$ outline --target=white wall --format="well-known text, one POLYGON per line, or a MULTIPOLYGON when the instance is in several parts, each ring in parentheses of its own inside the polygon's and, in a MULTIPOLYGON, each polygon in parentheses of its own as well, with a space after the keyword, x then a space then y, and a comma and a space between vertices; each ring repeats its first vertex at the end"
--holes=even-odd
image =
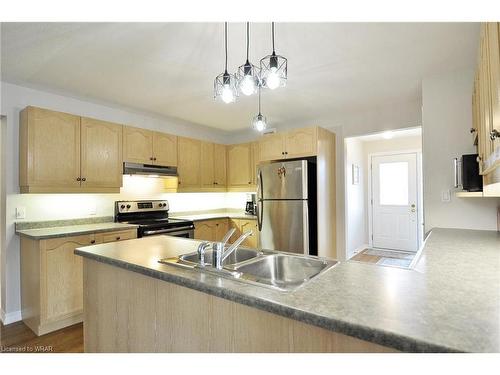
POLYGON ((4 161, 7 165, 6 172, 6 247, 4 263, 5 275, 5 295, 2 294, 1 316, 6 322, 18 320, 20 316, 20 292, 19 237, 15 235, 15 208, 21 206, 26 208, 26 221, 82 217, 91 217, 89 207, 94 209, 96 216, 112 216, 114 212, 113 204, 114 200, 150 198, 169 199, 172 211, 184 211, 210 209, 227 207, 244 208, 245 193, 230 193, 196 194, 192 193, 162 194, 156 185, 159 181, 150 179, 137 184, 137 180, 127 180, 120 194, 66 194, 62 195, 42 194, 19 194, 18 177, 18 143, 19 112, 28 105, 32 105, 134 126, 223 143, 228 143, 231 139, 227 132, 218 131, 213 129, 172 119, 157 117, 122 108, 99 104, 22 87, 1 82, 1 114, 7 116, 6 148, 4 161))
POLYGON ((472 123, 471 97, 474 71, 471 69, 443 74, 424 79, 422 84, 423 100, 423 162, 424 184, 424 220, 426 232, 434 227, 479 229, 486 230, 496 230, 497 207, 500 199, 494 198, 456 198, 453 194, 453 176, 452 159, 461 155, 476 152, 469 131, 472 123), (451 202, 441 202, 441 192, 445 190, 452 190, 451 202))
POLYGON ((352 257, 356 251, 361 250, 367 243, 367 233, 366 218, 367 216, 365 194, 366 183, 365 174, 366 164, 363 149, 363 142, 355 138, 345 138, 345 145, 346 152, 345 165, 346 176, 345 180, 346 202, 346 246, 347 258, 352 257), (352 164, 359 166, 359 183, 355 185, 352 180, 352 164))

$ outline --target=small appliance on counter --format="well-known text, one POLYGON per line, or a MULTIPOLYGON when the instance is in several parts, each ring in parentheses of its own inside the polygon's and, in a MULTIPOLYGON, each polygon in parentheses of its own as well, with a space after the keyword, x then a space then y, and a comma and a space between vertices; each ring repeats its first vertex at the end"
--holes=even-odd
POLYGON ((466 154, 468 155, 463 155, 459 158, 454 158, 454 187, 456 188, 461 187, 464 191, 475 192, 479 192, 483 191, 483 181, 482 177, 479 172, 479 164, 477 160, 479 154, 466 154))
POLYGON ((256 194, 254 193, 251 193, 247 194, 246 206, 245 210, 246 214, 251 215, 255 215, 256 213, 256 194))
POLYGON ((169 218, 169 205, 167 200, 143 200, 139 201, 115 201, 115 222, 125 223, 138 225, 138 238, 157 235, 166 235, 178 237, 194 238, 194 225, 193 221, 180 219, 169 218))

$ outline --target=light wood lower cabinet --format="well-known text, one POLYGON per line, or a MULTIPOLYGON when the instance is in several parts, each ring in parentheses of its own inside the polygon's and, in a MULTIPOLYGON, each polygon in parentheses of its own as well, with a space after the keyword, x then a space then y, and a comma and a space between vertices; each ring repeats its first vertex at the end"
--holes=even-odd
POLYGON ((85 322, 84 327, 84 352, 241 352, 395 352, 393 348, 386 347, 255 308, 174 284, 85 258, 84 263, 85 322))
POLYGON ((224 236, 228 230, 228 219, 215 219, 211 220, 195 221, 195 227, 194 238, 197 239, 207 241, 221 241, 224 236))
POLYGON ((259 248, 259 233, 257 221, 256 219, 230 219, 230 227, 236 229, 236 231, 232 237, 231 236, 230 242, 233 242, 240 236, 244 233, 250 230, 252 231, 252 235, 245 240, 242 244, 242 246, 252 248, 259 248))
POLYGON ((117 238, 124 239, 136 238, 136 229, 129 230, 36 240, 21 236, 21 294, 22 316, 23 322, 39 336, 82 321, 83 317, 83 277, 82 258, 74 254, 74 250, 79 247, 100 243, 116 241, 117 238))

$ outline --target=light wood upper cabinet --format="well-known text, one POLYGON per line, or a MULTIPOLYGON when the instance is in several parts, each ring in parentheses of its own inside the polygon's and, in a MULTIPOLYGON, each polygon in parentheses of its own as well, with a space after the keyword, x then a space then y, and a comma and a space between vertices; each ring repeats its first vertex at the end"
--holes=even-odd
POLYGON ((80 117, 69 114, 29 106, 23 110, 20 117, 20 180, 21 192, 48 192, 52 189, 62 191, 80 189, 80 117))
POLYGON ((228 187, 248 187, 252 185, 252 152, 251 143, 247 143, 243 144, 231 145, 227 147, 227 155, 228 159, 227 163, 228 167, 227 173, 228 177, 228 187))
POLYGON ((200 167, 201 155, 201 141, 183 137, 178 137, 178 159, 179 189, 194 188, 201 188, 201 171, 200 167))
POLYGON ((122 126, 115 124, 98 120, 82 117, 81 120, 81 166, 82 186, 91 187, 120 187, 122 183, 122 126))
POLYGON ((207 142, 201 142, 201 158, 200 162, 201 166, 201 183, 202 187, 207 188, 213 188, 215 184, 214 154, 214 144, 207 142))
POLYGON ((307 128, 290 131, 285 133, 285 156, 288 158, 304 157, 313 156, 317 154, 317 127, 310 127, 312 128, 307 128))
POLYGON ((215 144, 214 147, 214 173, 215 183, 216 187, 220 187, 225 188, 227 184, 227 160, 226 147, 225 145, 215 144))
POLYGON ((251 152, 252 150, 251 159, 251 177, 252 185, 256 186, 257 182, 257 168, 260 161, 260 152, 259 143, 257 142, 252 142, 251 145, 251 152))
POLYGON ((102 121, 80 117, 72 115, 35 107, 27 107, 20 114, 20 187, 21 193, 119 192, 122 182, 122 126, 102 121))
MULTIPOLYGON (((490 75, 491 107, 491 127, 500 133, 500 23, 491 22, 487 23, 488 35, 488 40, 490 75)), ((495 150, 500 146, 500 137, 496 137, 492 142, 492 149, 495 150)))
POLYGON ((153 164, 153 132, 143 129, 128 126, 124 126, 123 133, 123 160, 127 162, 149 164, 153 164))
POLYGON ((275 133, 273 134, 264 134, 260 140, 259 144, 260 158, 261 161, 277 160, 285 158, 285 140, 284 133, 275 133))
POLYGON ((172 135, 158 132, 153 132, 153 158, 154 164, 165 166, 177 166, 177 136, 172 135))
POLYGON ((166 133, 156 132, 144 129, 127 126, 125 126, 123 132, 123 161, 128 162, 146 164, 151 164, 165 166, 177 166, 178 151, 177 150, 177 136, 171 135, 166 133))
POLYGON ((317 155, 317 127, 311 127, 291 131, 271 134, 267 134, 263 135, 259 142, 260 161, 279 160, 289 158, 307 157, 317 155))

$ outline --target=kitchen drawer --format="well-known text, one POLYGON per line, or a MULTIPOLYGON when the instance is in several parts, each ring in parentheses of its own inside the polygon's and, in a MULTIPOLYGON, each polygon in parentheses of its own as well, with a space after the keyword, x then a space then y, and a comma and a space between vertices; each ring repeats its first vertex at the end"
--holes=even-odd
POLYGON ((104 233, 101 234, 101 239, 100 243, 106 243, 120 241, 137 238, 137 230, 133 229, 134 230, 129 230, 119 231, 104 233))

